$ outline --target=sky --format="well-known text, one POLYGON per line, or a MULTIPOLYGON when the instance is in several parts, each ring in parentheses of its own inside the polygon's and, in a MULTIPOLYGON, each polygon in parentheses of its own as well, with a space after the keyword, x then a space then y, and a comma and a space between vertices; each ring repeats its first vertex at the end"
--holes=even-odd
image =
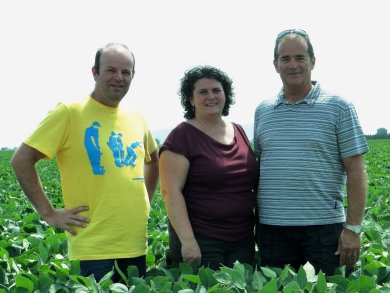
POLYGON ((316 64, 311 78, 318 81, 323 88, 333 91, 353 103, 365 134, 375 134, 378 128, 386 128, 390 133, 390 96, 386 86, 389 82, 390 59, 388 55, 390 51, 389 31, 390 21, 386 0, 329 0, 325 1, 305 0, 254 1, 208 0, 109 0, 71 0, 65 1, 41 0, 15 0, 0 2, 0 83, 0 147, 16 147, 31 133, 48 112, 58 103, 82 99, 92 92, 94 85, 91 69, 97 49, 110 42, 120 42, 126 44, 134 53, 136 61, 136 72, 129 91, 122 103, 123 107, 136 109, 144 113, 152 131, 173 127, 184 120, 178 93, 180 79, 186 70, 196 65, 211 65, 219 68, 232 77, 236 100, 226 120, 245 125, 253 123, 255 107, 262 101, 275 96, 281 87, 281 81, 272 64, 275 37, 282 29, 303 28, 310 36, 316 57, 316 64))

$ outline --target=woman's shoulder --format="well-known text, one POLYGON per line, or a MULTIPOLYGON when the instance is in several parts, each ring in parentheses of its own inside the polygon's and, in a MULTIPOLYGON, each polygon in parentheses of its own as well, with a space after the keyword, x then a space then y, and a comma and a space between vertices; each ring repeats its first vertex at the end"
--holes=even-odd
POLYGON ((174 133, 179 134, 184 133, 188 133, 189 130, 195 127, 193 126, 187 122, 184 121, 180 123, 173 128, 170 133, 174 133))

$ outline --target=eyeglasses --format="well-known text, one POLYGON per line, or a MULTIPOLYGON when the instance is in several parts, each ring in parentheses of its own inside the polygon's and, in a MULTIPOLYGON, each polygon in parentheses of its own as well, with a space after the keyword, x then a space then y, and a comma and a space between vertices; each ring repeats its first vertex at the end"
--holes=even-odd
POLYGON ((309 38, 308 34, 303 30, 301 29, 289 29, 281 32, 277 35, 276 41, 278 41, 285 36, 291 33, 293 33, 302 36, 306 38, 309 38))

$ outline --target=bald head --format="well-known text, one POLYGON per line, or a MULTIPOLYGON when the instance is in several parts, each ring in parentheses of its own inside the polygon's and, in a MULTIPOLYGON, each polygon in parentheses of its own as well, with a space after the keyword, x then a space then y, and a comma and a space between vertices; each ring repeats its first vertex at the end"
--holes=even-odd
POLYGON ((103 47, 98 49, 95 56, 95 62, 93 68, 94 68, 96 73, 99 74, 100 67, 101 63, 101 56, 103 52, 116 51, 116 52, 127 51, 131 54, 132 61, 133 65, 132 70, 132 76, 134 76, 135 70, 135 59, 134 55, 129 49, 127 46, 121 43, 108 43, 107 45, 103 47))

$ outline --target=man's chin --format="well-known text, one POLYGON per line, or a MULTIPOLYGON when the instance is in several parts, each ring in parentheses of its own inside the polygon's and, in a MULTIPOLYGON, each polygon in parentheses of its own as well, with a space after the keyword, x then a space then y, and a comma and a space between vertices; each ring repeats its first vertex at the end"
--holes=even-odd
POLYGON ((288 79, 287 81, 287 85, 290 87, 294 87, 301 86, 302 84, 302 79, 298 78, 291 78, 293 79, 288 79))
POLYGON ((118 101, 122 100, 125 95, 125 93, 121 92, 113 92, 112 94, 111 92, 110 99, 113 100, 118 101))

